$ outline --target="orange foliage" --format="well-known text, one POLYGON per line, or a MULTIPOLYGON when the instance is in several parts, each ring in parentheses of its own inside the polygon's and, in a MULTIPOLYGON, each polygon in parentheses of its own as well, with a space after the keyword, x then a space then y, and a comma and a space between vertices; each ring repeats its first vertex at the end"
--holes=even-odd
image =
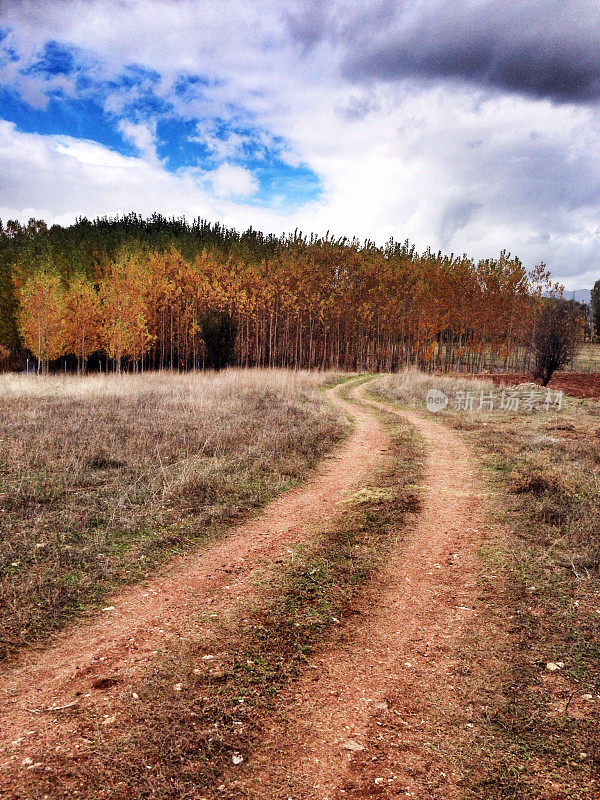
POLYGON ((385 248, 327 239, 308 240, 298 237, 283 242, 269 259, 258 262, 207 251, 190 263, 176 249, 122 256, 98 274, 98 285, 77 277, 63 293, 58 279, 41 272, 20 289, 20 326, 26 346, 43 361, 66 352, 76 355, 83 366, 91 352, 102 349, 118 370, 124 358, 154 368, 186 369, 203 365, 202 319, 215 311, 233 316, 238 330, 234 362, 245 367, 254 365, 365 370, 393 370, 411 363, 433 369, 480 369, 484 366, 508 366, 528 346, 538 300, 551 284, 543 264, 529 276, 519 260, 506 255, 476 263, 467 257, 448 257, 428 251, 420 256, 407 245, 391 244, 385 248))
POLYGON ((64 354, 66 317, 64 293, 58 276, 42 271, 34 273, 20 288, 18 297, 19 303, 17 322, 25 347, 31 351, 37 359, 38 371, 47 367, 48 362, 64 354))
POLYGON ((71 283, 65 297, 65 352, 77 356, 79 369, 86 369, 88 356, 100 348, 102 341, 102 315, 98 295, 92 283, 83 277, 78 277, 71 283))

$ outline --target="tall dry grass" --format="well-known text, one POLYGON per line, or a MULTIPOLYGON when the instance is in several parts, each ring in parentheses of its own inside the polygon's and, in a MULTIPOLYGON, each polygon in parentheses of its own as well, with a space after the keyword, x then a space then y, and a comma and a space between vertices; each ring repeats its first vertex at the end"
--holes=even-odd
POLYGON ((204 540, 225 523, 236 520, 300 479, 345 432, 345 424, 325 402, 319 388, 334 375, 299 372, 233 370, 218 374, 161 374, 77 377, 0 376, 0 658, 33 638, 42 636, 122 583, 140 579, 167 558, 204 540))
POLYGON ((454 396, 457 391, 474 391, 477 396, 481 390, 487 392, 493 389, 493 384, 490 380, 454 377, 447 375, 439 375, 424 373, 415 368, 410 368, 399 372, 383 376, 377 383, 378 392, 389 399, 403 402, 415 407, 424 406, 427 393, 430 389, 437 389, 445 393, 450 397, 454 396))

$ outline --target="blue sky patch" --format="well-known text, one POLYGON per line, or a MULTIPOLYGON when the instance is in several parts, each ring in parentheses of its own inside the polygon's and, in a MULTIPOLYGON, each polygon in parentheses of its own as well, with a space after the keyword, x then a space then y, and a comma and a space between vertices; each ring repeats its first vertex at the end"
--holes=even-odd
POLYGON ((15 62, 19 60, 19 58, 14 48, 4 41, 7 39, 9 32, 4 29, 0 29, 0 66, 9 62, 15 62))
POLYGON ((157 84, 160 80, 160 74, 154 70, 147 69, 137 64, 132 63, 127 65, 125 69, 116 81, 109 82, 109 86, 123 87, 130 88, 136 86, 141 86, 148 83, 153 84, 157 84))
POLYGON ((24 74, 35 73, 35 72, 45 74, 49 76, 62 75, 71 75, 76 69, 75 59, 72 51, 55 41, 50 41, 45 44, 43 53, 36 62, 24 70, 24 74))
POLYGON ((198 75, 180 75, 176 80, 173 87, 176 95, 181 98, 188 99, 194 98, 202 94, 201 89, 206 89, 212 84, 206 77, 198 75))
POLYGON ((157 127, 157 153, 170 171, 196 167, 207 171, 215 169, 224 162, 249 169, 258 180, 259 190, 250 202, 256 205, 290 210, 319 197, 322 191, 319 177, 306 165, 292 166, 286 163, 282 156, 285 144, 280 138, 264 136, 259 129, 232 124, 220 118, 210 120, 198 130, 198 121, 182 119, 178 117, 167 117, 159 120, 157 127), (220 157, 220 143, 224 146, 227 157, 220 157), (203 129, 208 138, 203 140, 202 133, 203 129))
POLYGON ((65 96, 59 92, 51 95, 47 106, 43 109, 35 108, 25 103, 15 91, 5 88, 0 90, 0 111, 3 119, 13 122, 20 131, 45 135, 65 135, 76 138, 92 140, 126 156, 133 156, 137 154, 135 147, 123 138, 113 121, 108 118, 102 106, 92 99, 76 99, 65 96))
POLYGON ((318 175, 306 164, 292 166, 277 158, 273 158, 262 162, 258 162, 253 168, 250 162, 244 165, 252 170, 259 181, 259 191, 256 197, 256 204, 277 208, 284 211, 290 211, 308 202, 316 200, 322 195, 322 186, 318 175))
MULTIPOLYGON (((19 131, 44 135, 62 135, 94 141, 125 156, 144 156, 119 129, 120 122, 130 122, 147 125, 150 131, 156 130, 155 144, 158 157, 169 172, 195 168, 210 173, 224 163, 240 166, 250 171, 258 181, 259 189, 250 202, 256 205, 290 210, 318 197, 322 191, 319 178, 307 165, 291 166, 284 160, 285 142, 252 124, 252 117, 245 108, 235 104, 224 104, 221 115, 208 118, 180 116, 175 110, 186 116, 186 104, 203 100, 207 90, 223 84, 200 74, 180 74, 168 91, 160 90, 161 74, 136 63, 128 64, 117 77, 98 80, 99 64, 93 60, 86 61, 81 52, 51 39, 29 64, 22 67, 19 73, 29 82, 34 81, 49 100, 45 108, 34 107, 25 101, 15 87, 0 87, 0 117, 14 123, 19 131), (68 77, 74 88, 74 97, 50 81, 57 76, 68 77)), ((13 51, 6 47, 6 33, 0 29, 0 58, 9 59, 13 51)))
POLYGON ((209 150, 204 144, 191 140, 196 130, 196 123, 192 120, 184 120, 178 117, 168 116, 158 120, 156 132, 157 136, 157 153, 160 159, 166 159, 166 167, 172 172, 182 168, 194 166, 204 163, 210 158, 209 150))

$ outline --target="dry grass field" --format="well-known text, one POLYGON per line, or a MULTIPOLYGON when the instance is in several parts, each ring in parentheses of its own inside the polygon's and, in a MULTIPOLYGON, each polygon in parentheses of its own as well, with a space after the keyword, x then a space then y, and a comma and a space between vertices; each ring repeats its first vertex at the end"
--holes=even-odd
POLYGON ((426 393, 430 389, 437 389, 450 396, 459 391, 474 391, 478 393, 482 390, 488 391, 494 387, 488 379, 479 379, 468 377, 460 378, 449 375, 431 375, 415 369, 408 369, 398 373, 384 376, 377 381, 377 389, 380 394, 394 401, 400 401, 414 408, 424 410, 426 393))
POLYGON ((585 343, 580 345, 577 355, 574 361, 573 367, 574 371, 597 373, 600 369, 600 345, 597 343, 585 343))
POLYGON ((231 370, 221 374, 65 377, 0 376, 0 659, 62 625, 72 614, 96 607, 115 586, 141 580, 159 564, 213 536, 222 525, 238 519, 297 482, 347 431, 338 414, 325 403, 319 388, 334 378, 331 374, 231 370))

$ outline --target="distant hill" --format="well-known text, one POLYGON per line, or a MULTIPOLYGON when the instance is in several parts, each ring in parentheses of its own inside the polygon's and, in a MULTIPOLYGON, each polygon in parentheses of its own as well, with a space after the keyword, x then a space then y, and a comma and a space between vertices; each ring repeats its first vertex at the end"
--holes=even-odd
MULTIPOLYGON (((574 300, 580 303, 585 304, 589 306, 591 305, 591 289, 566 290, 566 288, 563 295, 565 300, 574 300)), ((544 293, 544 296, 549 296, 548 294, 544 293)))
POLYGON ((575 300, 581 303, 589 305, 591 304, 591 293, 590 289, 580 289, 572 291, 565 290, 564 295, 565 299, 570 300, 575 300))

